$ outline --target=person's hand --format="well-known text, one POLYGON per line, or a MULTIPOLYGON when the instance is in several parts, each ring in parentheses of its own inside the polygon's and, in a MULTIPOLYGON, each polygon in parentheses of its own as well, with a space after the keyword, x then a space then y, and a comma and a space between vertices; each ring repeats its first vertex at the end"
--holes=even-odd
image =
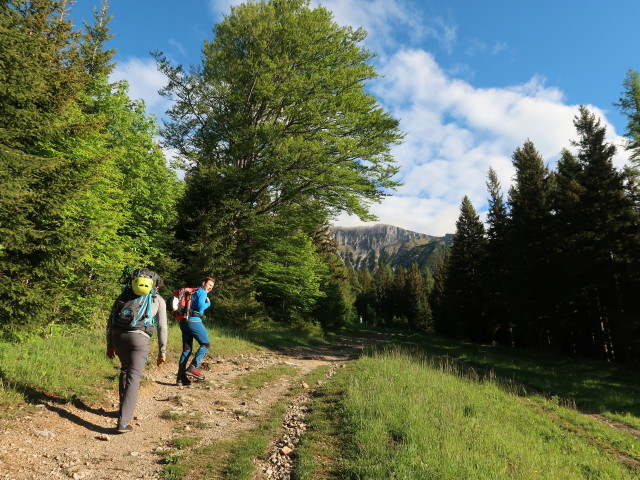
POLYGON ((157 365, 158 367, 162 365, 165 361, 166 359, 164 355, 160 354, 158 354, 157 361, 157 365))
POLYGON ((113 349, 107 349, 106 354, 107 357, 111 359, 115 358, 115 350, 113 349))

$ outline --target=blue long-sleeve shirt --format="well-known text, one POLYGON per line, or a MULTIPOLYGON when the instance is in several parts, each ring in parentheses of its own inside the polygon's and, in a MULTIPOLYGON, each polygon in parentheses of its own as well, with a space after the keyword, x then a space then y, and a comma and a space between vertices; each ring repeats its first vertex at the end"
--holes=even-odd
POLYGON ((205 310, 210 306, 210 302, 207 297, 207 293, 203 287, 200 287, 193 293, 191 307, 193 312, 203 316, 205 310))

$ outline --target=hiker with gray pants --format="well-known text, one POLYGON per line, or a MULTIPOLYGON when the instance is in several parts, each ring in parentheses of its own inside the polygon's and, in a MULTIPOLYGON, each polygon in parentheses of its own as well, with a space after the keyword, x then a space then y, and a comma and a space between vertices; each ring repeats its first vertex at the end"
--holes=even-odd
POLYGON ((163 280, 153 272, 142 269, 137 272, 143 274, 149 272, 156 276, 139 276, 132 279, 132 286, 127 285, 114 304, 107 328, 107 357, 113 358, 117 355, 121 364, 119 380, 119 396, 120 402, 118 418, 117 431, 123 433, 133 430, 133 414, 137 401, 141 377, 148 358, 150 342, 157 322, 158 334, 158 349, 157 366, 163 365, 166 358, 167 330, 166 301, 158 294, 158 290, 163 284, 163 280))

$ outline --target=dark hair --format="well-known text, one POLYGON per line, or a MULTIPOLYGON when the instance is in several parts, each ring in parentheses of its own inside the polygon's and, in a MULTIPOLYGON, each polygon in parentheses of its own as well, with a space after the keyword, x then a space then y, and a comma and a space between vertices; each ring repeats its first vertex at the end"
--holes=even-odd
POLYGON ((203 284, 208 282, 210 281, 214 283, 215 285, 215 279, 212 277, 207 277, 209 276, 205 277, 204 277, 202 281, 203 284))
POLYGON ((162 288, 164 285, 164 281, 162 277, 159 277, 157 281, 156 286, 158 289, 162 288))

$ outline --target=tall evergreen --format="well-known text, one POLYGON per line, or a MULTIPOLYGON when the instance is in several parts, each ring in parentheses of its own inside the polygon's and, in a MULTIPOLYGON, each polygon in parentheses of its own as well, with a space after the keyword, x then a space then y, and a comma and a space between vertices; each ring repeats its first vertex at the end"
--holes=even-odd
POLYGON ((509 282, 507 255, 508 251, 509 231, 509 219, 507 207, 504 201, 500 183, 494 170, 490 168, 488 172, 487 186, 489 195, 487 219, 487 252, 483 269, 483 281, 486 293, 487 327, 493 339, 503 344, 513 345, 512 328, 507 301, 507 294, 509 282))
POLYGON ((62 143, 84 128, 77 103, 86 77, 77 53, 76 36, 72 29, 65 2, 36 0, 32 1, 5 1, 0 4, 0 82, 0 315, 3 332, 45 327, 64 312, 66 288, 64 280, 74 269, 82 256, 83 228, 73 223, 73 205, 86 189, 85 180, 91 177, 92 166, 82 160, 53 153, 50 145, 62 143))
POLYGON ((640 73, 629 68, 623 83, 624 90, 617 104, 623 114, 627 116, 627 128, 625 134, 629 141, 626 147, 631 153, 630 159, 637 167, 640 163, 640 73))
POLYGON ((571 341, 576 351, 614 360, 618 354, 616 344, 620 345, 623 352, 630 348, 627 341, 631 336, 629 308, 633 308, 632 293, 637 286, 638 242, 637 217, 625 187, 625 175, 614 167, 615 146, 605 141, 606 129, 594 115, 582 106, 574 121, 578 136, 576 156, 565 151, 558 168, 558 191, 555 206, 559 229, 567 241, 562 253, 562 263, 566 265, 567 297, 572 303, 571 341))
POLYGON ((357 271, 356 272, 356 294, 355 305, 358 316, 362 318, 363 322, 367 324, 374 325, 378 323, 377 306, 376 296, 374 280, 371 272, 367 269, 362 269, 357 271))
POLYGON ((108 15, 104 7, 95 20, 100 23, 100 42, 73 30, 67 11, 68 2, 47 1, 3 2, 0 6, 0 62, 7 67, 1 70, 0 103, 0 267, 0 302, 1 332, 15 337, 52 331, 62 324, 101 324, 110 299, 118 288, 116 282, 123 265, 152 265, 154 260, 165 259, 169 223, 173 217, 173 195, 178 183, 175 174, 167 170, 164 156, 154 140, 158 128, 144 111, 144 104, 130 101, 124 84, 109 86, 106 75, 111 69, 112 52, 102 50, 108 37, 108 15), (86 44, 92 44, 93 63, 87 63, 86 44), (15 122, 7 122, 7 115, 15 117, 15 122))
POLYGON ((421 273, 418 264, 414 262, 410 268, 407 277, 407 304, 409 327, 426 332, 433 332, 433 314, 428 299, 428 294, 427 287, 424 276, 421 273))
POLYGON ((436 325, 439 332, 458 338, 468 338, 478 341, 487 340, 485 300, 482 270, 486 253, 486 240, 484 227, 469 198, 465 196, 461 202, 460 214, 456 223, 456 229, 450 251, 442 304, 438 310, 438 317, 436 325))
POLYGON ((376 296, 376 308, 378 315, 378 325, 392 326, 392 320, 395 314, 395 302, 394 279, 394 274, 390 266, 380 263, 377 268, 374 274, 374 284, 376 296))
POLYGON ((508 203, 509 209, 509 218, 507 262, 508 282, 507 300, 511 308, 510 314, 513 324, 513 341, 521 345, 528 346, 542 345, 547 342, 547 331, 549 327, 548 306, 549 292, 547 291, 549 254, 551 245, 548 239, 551 214, 549 195, 552 184, 552 179, 533 143, 528 140, 521 147, 517 148, 512 157, 516 172, 513 184, 509 191, 508 203))

